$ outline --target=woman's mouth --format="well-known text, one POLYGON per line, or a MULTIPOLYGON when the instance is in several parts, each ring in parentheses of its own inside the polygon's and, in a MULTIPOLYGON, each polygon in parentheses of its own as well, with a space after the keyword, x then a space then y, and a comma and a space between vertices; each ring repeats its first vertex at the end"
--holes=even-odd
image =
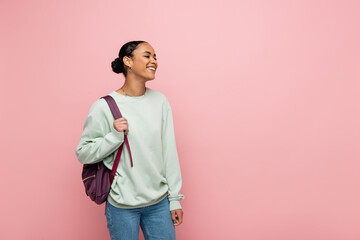
POLYGON ((153 67, 148 67, 147 69, 150 71, 155 72, 157 70, 153 67))

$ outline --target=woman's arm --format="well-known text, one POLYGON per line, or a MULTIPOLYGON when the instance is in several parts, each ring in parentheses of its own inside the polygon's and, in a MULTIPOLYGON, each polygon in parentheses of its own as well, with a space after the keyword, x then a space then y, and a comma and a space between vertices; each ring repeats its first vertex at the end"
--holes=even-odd
POLYGON ((177 150, 176 146, 174 130, 172 112, 170 105, 167 100, 166 100, 163 118, 162 134, 163 156, 165 164, 165 173, 169 190, 170 211, 177 209, 181 209, 180 200, 184 199, 184 195, 179 194, 182 184, 182 180, 177 150))
POLYGON ((104 111, 110 110, 107 104, 104 99, 99 99, 92 105, 90 109, 83 128, 83 132, 81 136, 80 141, 77 147, 75 152, 78 159, 81 163, 86 164, 91 164, 99 162, 119 148, 119 147, 124 140, 124 133, 116 130, 112 124, 109 129, 104 111))

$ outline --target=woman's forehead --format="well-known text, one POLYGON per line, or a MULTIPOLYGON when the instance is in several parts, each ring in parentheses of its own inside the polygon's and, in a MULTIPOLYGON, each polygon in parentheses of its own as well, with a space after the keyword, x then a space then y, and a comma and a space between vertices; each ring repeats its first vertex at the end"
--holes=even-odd
POLYGON ((139 53, 148 53, 157 55, 154 53, 154 49, 147 43, 143 43, 141 44, 140 44, 138 48, 135 50, 138 50, 139 53))

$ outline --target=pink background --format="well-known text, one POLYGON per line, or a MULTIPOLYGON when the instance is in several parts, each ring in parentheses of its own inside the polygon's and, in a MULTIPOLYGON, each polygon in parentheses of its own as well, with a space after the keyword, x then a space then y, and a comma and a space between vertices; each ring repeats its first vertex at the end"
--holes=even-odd
POLYGON ((82 166, 76 159, 75 152, 89 108, 96 99, 120 87, 124 76, 114 74, 109 66, 123 44, 132 40, 146 40, 153 46, 158 56, 159 68, 154 81, 146 86, 166 94, 173 108, 176 136, 183 178, 183 195, 184 224, 176 228, 178 239, 313 240, 360 240, 360 107, 360 1, 269 1, 265 0, 249 1, 159 1, 63 1, 19 1, 1 0, 0 7, 1 42, 0 46, 1 162, 0 239, 109 239, 103 205, 98 206, 86 198, 80 176, 82 166))

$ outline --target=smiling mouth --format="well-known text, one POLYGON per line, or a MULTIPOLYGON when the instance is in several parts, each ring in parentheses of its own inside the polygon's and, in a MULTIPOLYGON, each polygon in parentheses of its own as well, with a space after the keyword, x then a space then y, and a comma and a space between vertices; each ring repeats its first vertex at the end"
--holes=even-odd
POLYGON ((155 72, 157 70, 153 67, 148 67, 147 69, 150 71, 155 72))

